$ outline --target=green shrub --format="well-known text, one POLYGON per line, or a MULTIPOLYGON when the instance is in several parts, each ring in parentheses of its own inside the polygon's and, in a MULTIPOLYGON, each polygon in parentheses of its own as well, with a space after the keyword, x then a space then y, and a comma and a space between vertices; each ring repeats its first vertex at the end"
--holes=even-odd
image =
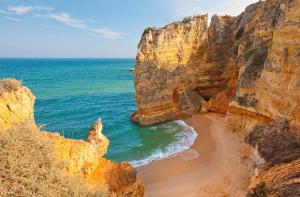
POLYGON ((235 35, 236 40, 237 39, 241 38, 244 32, 244 27, 241 27, 235 35))
POLYGON ((267 197, 268 193, 268 189, 265 183, 261 183, 257 185, 255 185, 257 186, 253 188, 249 191, 248 192, 246 196, 247 197, 267 197))
POLYGON ((253 54, 257 49, 252 49, 248 51, 244 54, 244 58, 247 62, 253 54))
POLYGON ((194 18, 190 16, 191 17, 184 17, 182 21, 184 23, 185 23, 190 21, 194 18))
POLYGON ((143 36, 150 32, 151 31, 153 31, 157 29, 154 27, 149 27, 147 28, 143 31, 142 37, 143 36))

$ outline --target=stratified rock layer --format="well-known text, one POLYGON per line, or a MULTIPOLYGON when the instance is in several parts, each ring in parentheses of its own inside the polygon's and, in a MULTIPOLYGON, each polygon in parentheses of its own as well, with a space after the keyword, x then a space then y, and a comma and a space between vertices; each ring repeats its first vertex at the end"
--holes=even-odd
POLYGON ((265 124, 280 117, 285 117, 295 124, 299 124, 300 120, 300 88, 299 84, 300 74, 300 54, 300 2, 296 0, 283 0, 279 1, 271 0, 258 3, 248 7, 244 13, 237 18, 237 29, 244 29, 243 34, 236 43, 238 50, 238 63, 241 67, 240 72, 236 95, 230 104, 227 115, 227 124, 230 129, 234 131, 246 133, 250 130, 257 124, 265 124))
POLYGON ((136 101, 138 110, 132 117, 133 121, 137 122, 143 125, 148 125, 187 116, 199 111, 201 107, 202 97, 209 98, 220 92, 233 73, 233 63, 228 48, 233 45, 234 39, 232 27, 234 21, 234 17, 225 16, 223 17, 213 16, 210 28, 208 28, 207 21, 207 16, 198 16, 182 22, 173 23, 160 29, 147 29, 142 38, 139 45, 136 61, 135 74, 136 101))

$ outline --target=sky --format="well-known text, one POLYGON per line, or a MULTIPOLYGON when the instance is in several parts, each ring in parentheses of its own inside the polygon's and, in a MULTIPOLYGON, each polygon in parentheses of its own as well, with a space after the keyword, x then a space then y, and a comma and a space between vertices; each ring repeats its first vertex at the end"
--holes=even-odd
POLYGON ((41 58, 128 58, 135 57, 139 40, 143 31, 147 27, 160 27, 172 22, 180 20, 186 16, 205 14, 208 13, 210 17, 214 14, 221 14, 238 15, 250 4, 259 0, 88 0, 84 1, 80 0, 0 0, 0 57, 41 58))

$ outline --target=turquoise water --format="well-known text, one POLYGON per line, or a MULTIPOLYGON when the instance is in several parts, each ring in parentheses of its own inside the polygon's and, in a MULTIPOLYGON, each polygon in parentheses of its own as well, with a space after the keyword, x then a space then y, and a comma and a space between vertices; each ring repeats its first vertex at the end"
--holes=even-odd
POLYGON ((129 72, 127 68, 135 66, 135 59, 0 59, 0 78, 16 78, 23 81, 24 85, 28 86, 36 97, 35 112, 35 116, 36 122, 45 125, 44 130, 58 132, 67 138, 84 139, 90 126, 94 123, 96 119, 101 118, 104 124, 104 128, 103 133, 109 138, 110 142, 109 150, 106 157, 115 161, 127 161, 136 166, 144 165, 153 160, 163 158, 189 148, 193 143, 196 137, 195 132, 182 121, 172 122, 162 124, 149 127, 144 127, 134 124, 130 121, 130 116, 136 109, 134 98, 133 72, 129 72))

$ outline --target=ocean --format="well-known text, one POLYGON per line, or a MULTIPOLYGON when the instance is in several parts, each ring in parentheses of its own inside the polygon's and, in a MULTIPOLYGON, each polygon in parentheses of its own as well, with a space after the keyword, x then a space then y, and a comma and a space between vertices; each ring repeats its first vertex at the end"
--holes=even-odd
POLYGON ((109 148, 105 157, 117 162, 122 161, 128 161, 135 167, 147 164, 152 161, 164 158, 170 156, 187 149, 193 144, 197 136, 196 132, 182 121, 174 121, 147 127, 143 127, 133 123, 130 120, 130 116, 136 109, 134 98, 134 93, 133 72, 129 72, 127 68, 133 68, 135 64, 135 59, 2 59, 0 61, 0 78, 15 78, 22 81, 25 86, 29 87, 36 97, 35 110, 35 119, 37 124, 44 124, 43 130, 54 132, 58 132, 66 138, 81 139, 85 139, 87 132, 91 126, 98 118, 102 119, 104 128, 103 133, 109 138, 110 142, 109 148))

